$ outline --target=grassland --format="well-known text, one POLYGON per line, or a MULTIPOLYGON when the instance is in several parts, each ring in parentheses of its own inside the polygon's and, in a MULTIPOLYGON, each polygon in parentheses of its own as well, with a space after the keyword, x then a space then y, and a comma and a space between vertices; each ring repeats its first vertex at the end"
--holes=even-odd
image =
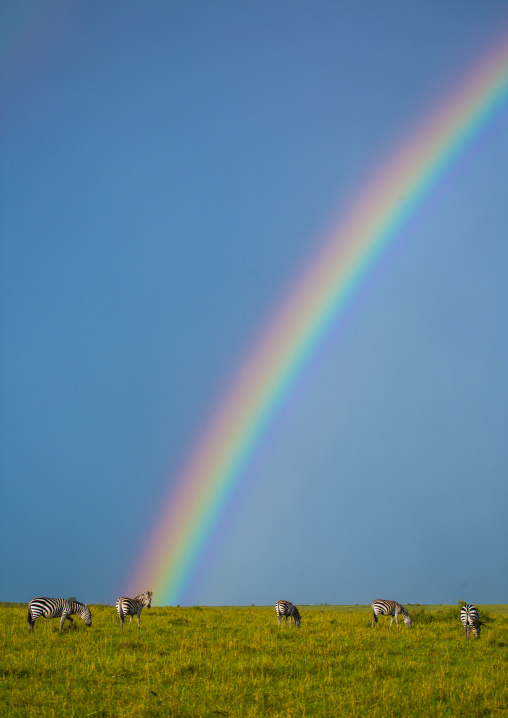
POLYGON ((1 616, 0 715, 16 717, 104 717, 297 716, 402 716, 415 718, 419 716, 508 716, 508 616, 504 606, 491 611, 479 606, 485 621, 480 640, 465 640, 456 607, 412 608, 414 629, 388 627, 389 619, 381 619, 379 628, 370 629, 370 612, 364 607, 301 606, 302 624, 301 629, 278 628, 274 607, 216 608, 154 608, 142 611, 140 631, 135 621, 121 630, 113 607, 92 606, 93 626, 87 630, 77 616, 74 629, 58 634, 59 620, 37 619, 33 635, 26 631, 26 606, 3 606, 1 616))

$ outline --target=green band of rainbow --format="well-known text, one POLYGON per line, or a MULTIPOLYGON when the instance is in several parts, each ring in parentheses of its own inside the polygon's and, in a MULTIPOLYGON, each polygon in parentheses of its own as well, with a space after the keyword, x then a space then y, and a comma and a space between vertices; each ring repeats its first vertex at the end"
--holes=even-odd
POLYGON ((198 561, 248 462, 274 416, 323 338, 341 314, 376 263, 431 192, 475 138, 506 105, 508 94, 508 43, 505 37, 474 69, 464 82, 398 150, 387 165, 372 179, 273 318, 247 364, 249 368, 234 381, 188 462, 158 520, 145 552, 130 582, 130 595, 150 587, 158 604, 175 604, 181 601, 198 561))

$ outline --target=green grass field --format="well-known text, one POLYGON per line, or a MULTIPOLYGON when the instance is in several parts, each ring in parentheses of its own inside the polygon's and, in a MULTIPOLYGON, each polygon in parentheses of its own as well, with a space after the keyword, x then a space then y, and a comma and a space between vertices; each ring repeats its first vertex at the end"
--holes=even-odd
POLYGON ((58 633, 59 619, 37 619, 33 635, 26 628, 26 606, 4 606, 1 613, 0 716, 55 716, 182 717, 217 716, 401 716, 414 718, 418 716, 508 716, 508 614, 505 606, 479 607, 485 625, 480 639, 466 641, 456 607, 411 607, 414 629, 389 627, 389 619, 380 618, 380 626, 371 629, 371 612, 367 607, 299 606, 302 616, 301 629, 278 628, 274 607, 204 608, 154 608, 142 611, 140 631, 135 620, 121 631, 114 607, 91 605, 93 624, 90 630, 75 616, 75 628, 58 633))

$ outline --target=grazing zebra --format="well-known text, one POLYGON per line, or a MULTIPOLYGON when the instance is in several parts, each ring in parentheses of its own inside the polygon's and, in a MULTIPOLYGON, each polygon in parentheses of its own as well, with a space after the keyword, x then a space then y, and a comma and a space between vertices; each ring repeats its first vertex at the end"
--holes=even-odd
POLYGON ((130 622, 131 624, 133 615, 137 615, 138 629, 140 626, 140 615, 143 607, 151 608, 152 591, 145 591, 144 593, 139 595, 132 599, 131 598, 123 597, 119 598, 116 604, 116 608, 121 622, 121 627, 123 628, 124 617, 130 616, 130 622))
POLYGON ((378 619, 379 615, 391 615, 390 625, 391 627, 394 617, 398 628, 399 625, 398 620, 399 615, 403 616, 405 625, 409 628, 411 628, 411 618, 409 613, 405 606, 394 601, 378 599, 372 603, 373 617, 371 626, 374 627, 374 623, 378 623, 378 619))
POLYGON ((280 600, 275 604, 275 608, 277 615, 278 621, 278 625, 280 628, 282 618, 285 617, 285 624, 287 624, 287 618, 290 617, 290 627, 292 627, 292 621, 294 617, 295 626, 298 627, 300 626, 301 618, 297 607, 290 602, 284 600, 280 600))
POLYGON ((80 615, 86 626, 91 626, 92 622, 90 610, 88 606, 74 599, 36 597, 31 600, 28 605, 28 631, 33 629, 36 619, 40 616, 47 618, 61 617, 59 629, 59 633, 61 633, 65 620, 68 619, 71 625, 73 622, 71 615, 80 615))
POLYGON ((480 626, 484 624, 479 619, 479 614, 477 608, 473 605, 467 604, 462 607, 460 614, 461 619, 467 639, 469 638, 472 630, 473 636, 480 638, 480 626))

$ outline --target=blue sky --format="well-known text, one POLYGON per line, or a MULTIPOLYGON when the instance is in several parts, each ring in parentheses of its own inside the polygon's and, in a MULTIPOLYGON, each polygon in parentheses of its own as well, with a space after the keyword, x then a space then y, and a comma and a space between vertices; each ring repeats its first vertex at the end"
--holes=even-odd
MULTIPOLYGON (((449 95, 456 82, 508 27, 508 10, 502 1, 426 0, 227 2, 8 2, 1 5, 2 113, 0 171, 1 286, 1 601, 27 601, 34 595, 74 596, 91 603, 112 603, 123 592, 165 496, 236 371, 292 283, 365 182, 420 120, 449 95)), ((328 335, 258 449, 181 602, 193 604, 267 604, 284 597, 297 603, 369 603, 377 596, 418 603, 506 603, 508 584, 508 378, 508 111, 505 106, 376 269, 344 317, 328 335)))

